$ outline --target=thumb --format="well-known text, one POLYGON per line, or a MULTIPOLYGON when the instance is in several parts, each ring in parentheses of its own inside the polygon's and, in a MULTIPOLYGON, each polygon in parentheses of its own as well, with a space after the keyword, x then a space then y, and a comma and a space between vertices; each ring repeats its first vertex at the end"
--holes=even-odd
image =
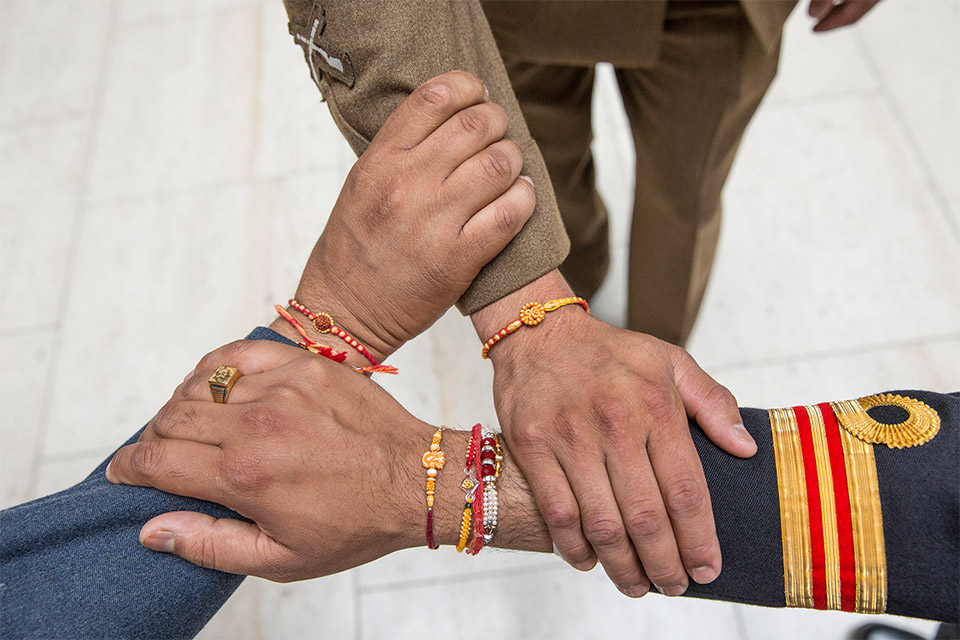
POLYGON ((727 388, 717 382, 699 367, 695 360, 684 350, 678 348, 673 354, 673 363, 676 384, 688 416, 694 419, 712 442, 728 453, 743 458, 752 457, 757 451, 756 443, 743 425, 735 397, 727 388))
POLYGON ((151 550, 174 554, 196 565, 229 573, 254 575, 282 581, 277 568, 288 565, 286 561, 289 550, 266 534, 255 524, 233 519, 220 519, 204 514, 186 511, 165 513, 148 521, 141 530, 139 538, 142 545, 151 550), (276 575, 265 575, 266 571, 276 575))

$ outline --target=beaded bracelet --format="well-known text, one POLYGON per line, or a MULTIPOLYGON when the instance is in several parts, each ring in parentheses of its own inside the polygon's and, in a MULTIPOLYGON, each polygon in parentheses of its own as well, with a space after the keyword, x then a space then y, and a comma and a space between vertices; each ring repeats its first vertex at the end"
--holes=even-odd
POLYGON ((483 359, 487 359, 490 349, 505 336, 513 333, 523 326, 535 326, 543 320, 546 313, 570 304, 578 304, 589 314, 589 306, 586 300, 580 297, 567 297, 542 303, 530 302, 524 305, 521 309, 519 318, 510 323, 485 342, 482 348, 481 355, 483 359))
POLYGON ((479 484, 474 469, 474 463, 477 459, 480 437, 480 424, 473 426, 472 436, 468 445, 464 470, 464 478, 460 485, 465 494, 465 503, 461 521, 460 536, 456 548, 457 552, 463 552, 473 531, 472 522, 474 517, 473 508, 475 499, 478 494, 479 484))
POLYGON ((426 538, 428 548, 435 550, 439 548, 434 539, 433 515, 436 487, 436 479, 440 470, 445 466, 445 455, 440 446, 444 428, 441 426, 433 436, 429 449, 422 457, 422 466, 427 469, 426 494, 427 513, 426 538))
POLYGON ((502 466, 503 455, 498 434, 490 428, 484 428, 481 439, 479 456, 480 474, 483 490, 484 512, 482 518, 482 526, 481 533, 484 546, 491 542, 498 523, 498 500, 497 483, 502 466))
MULTIPOLYGON (((336 362, 343 363, 347 355, 345 352, 336 352, 329 347, 320 344, 310 339, 302 325, 279 305, 275 305, 275 309, 279 315, 289 322, 303 338, 303 342, 297 342, 298 346, 315 354, 323 356, 336 362)), ((350 367, 355 371, 361 373, 384 373, 395 374, 399 372, 394 366, 377 364, 377 365, 365 367, 350 367)))
POLYGON ((307 316, 313 323, 316 330, 322 334, 329 333, 342 339, 364 356, 376 367, 380 364, 361 343, 340 328, 336 326, 331 315, 323 312, 315 313, 311 311, 301 304, 295 299, 291 298, 287 303, 293 308, 307 316))

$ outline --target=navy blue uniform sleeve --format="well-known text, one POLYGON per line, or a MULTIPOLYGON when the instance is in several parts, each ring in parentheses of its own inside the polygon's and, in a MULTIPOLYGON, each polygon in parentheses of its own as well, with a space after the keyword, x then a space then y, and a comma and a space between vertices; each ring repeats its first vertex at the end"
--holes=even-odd
MULTIPOLYGON (((201 568, 172 555, 153 552, 139 545, 139 529, 152 517, 171 511, 192 510, 218 517, 241 518, 238 514, 220 505, 168 494, 155 489, 109 484, 104 475, 109 457, 87 478, 71 488, 0 512, 0 638, 100 637, 105 638, 182 638, 195 636, 243 581, 244 577, 201 568)), ((247 338, 294 344, 272 331, 259 326, 247 338)), ((137 441, 139 431, 126 444, 137 441)))

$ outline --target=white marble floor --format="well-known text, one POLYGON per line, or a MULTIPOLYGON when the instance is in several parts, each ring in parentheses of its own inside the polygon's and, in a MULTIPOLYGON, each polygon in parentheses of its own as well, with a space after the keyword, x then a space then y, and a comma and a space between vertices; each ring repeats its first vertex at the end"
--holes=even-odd
MULTIPOLYGON (((352 161, 287 33, 280 0, 0 0, 0 475, 3 507, 66 487, 79 479, 154 412, 200 355, 271 317, 271 303, 286 299, 352 161), (211 276, 224 261, 236 266, 230 278, 211 276)), ((802 9, 789 22, 780 77, 748 132, 725 194, 727 215, 713 279, 690 350, 748 406, 813 402, 893 388, 960 389, 960 6, 958 0, 885 1, 855 29, 814 37, 802 9)), ((864 618, 652 597, 635 602, 618 595, 599 571, 580 576, 551 557, 493 552, 476 559, 413 550, 328 579, 284 586, 250 579, 202 634, 208 638, 407 638, 425 634, 488 637, 490 632, 466 625, 465 594, 490 593, 502 614, 494 633, 505 638, 708 638, 745 640, 841 638, 864 618)), ((487 388, 492 372, 473 354, 479 343, 455 311, 396 356, 405 376, 382 381, 412 412, 435 422, 460 423, 495 419, 487 388)), ((611 71, 602 69, 596 91, 597 163, 617 238, 626 237, 633 158, 611 71)), ((610 277, 594 304, 597 314, 615 323, 623 315, 626 246, 617 240, 610 277)), ((929 623, 900 621, 930 635, 929 623)))

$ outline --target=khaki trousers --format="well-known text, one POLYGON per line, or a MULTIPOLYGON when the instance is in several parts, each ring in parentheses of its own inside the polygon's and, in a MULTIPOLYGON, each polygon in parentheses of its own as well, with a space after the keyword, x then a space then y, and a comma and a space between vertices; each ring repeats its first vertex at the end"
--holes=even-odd
MULTIPOLYGON (((713 262, 721 220, 720 194, 744 131, 776 73, 780 43, 765 50, 738 2, 670 2, 665 12, 659 52, 650 63, 635 67, 616 66, 616 75, 631 129, 637 157, 633 217, 630 241, 628 327, 682 345, 689 336, 701 304, 713 262)), ((591 100, 595 60, 584 60, 582 66, 545 63, 541 50, 528 60, 514 30, 509 47, 500 46, 505 66, 531 133, 546 163, 572 248, 561 269, 577 293, 589 298, 601 285, 609 262, 607 213, 595 188, 591 141, 591 100)), ((500 42, 497 19, 490 16, 495 38, 500 42)))

